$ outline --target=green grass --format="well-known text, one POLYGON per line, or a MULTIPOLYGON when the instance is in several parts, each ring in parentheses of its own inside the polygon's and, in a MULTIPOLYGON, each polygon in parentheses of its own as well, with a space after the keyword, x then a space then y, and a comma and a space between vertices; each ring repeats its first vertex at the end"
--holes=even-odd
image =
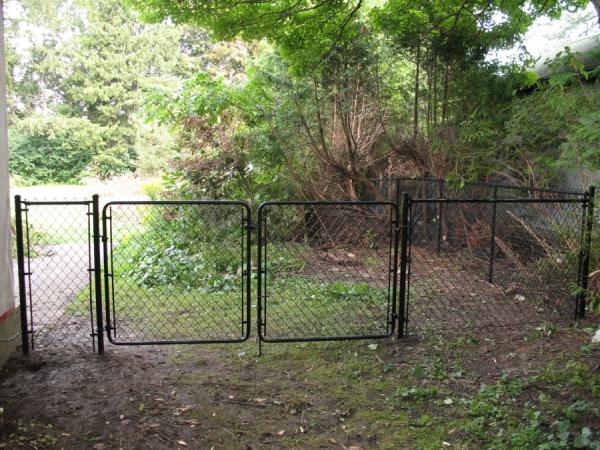
MULTIPOLYGON (((240 289, 217 292, 178 289, 177 287, 148 288, 127 280, 116 279, 115 296, 111 301, 113 305, 110 312, 116 319, 117 332, 122 336, 127 335, 123 340, 236 339, 241 338, 241 326, 242 314, 240 289)), ((68 314, 79 315, 88 312, 88 288, 80 291, 74 300, 67 308, 68 314)))
POLYGON ((348 281, 326 281, 311 277, 290 276, 286 278, 279 276, 267 283, 267 337, 272 338, 345 336, 362 335, 384 335, 388 332, 387 315, 387 290, 373 287, 368 284, 348 281))
MULTIPOLYGON (((219 290, 208 288, 190 288, 178 285, 154 287, 146 287, 122 275, 115 277, 113 312, 117 319, 117 328, 124 332, 136 335, 138 339, 238 339, 241 334, 242 308, 242 288, 240 284, 227 285, 219 290)), ((268 304, 268 336, 272 338, 315 337, 334 335, 348 336, 358 334, 385 334, 387 324, 386 291, 373 288, 364 283, 324 282, 310 279, 293 278, 276 280, 270 286, 268 304), (338 320, 342 313, 345 321, 338 320)), ((82 289, 68 307, 67 312, 74 315, 87 314, 89 288, 82 289)), ((255 295, 253 291, 252 328, 256 320, 255 295)))

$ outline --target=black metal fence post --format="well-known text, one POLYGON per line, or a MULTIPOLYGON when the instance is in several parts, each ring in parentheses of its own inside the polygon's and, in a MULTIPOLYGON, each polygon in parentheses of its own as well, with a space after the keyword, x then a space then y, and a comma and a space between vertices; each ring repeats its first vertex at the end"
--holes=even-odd
POLYGON ((23 235, 22 206, 23 204, 20 195, 15 195, 15 215, 17 258, 18 279, 19 299, 21 327, 22 351, 24 355, 29 355, 29 343, 28 326, 26 293, 25 268, 24 243, 23 235))
MULTIPOLYGON (((437 219, 438 223, 437 236, 437 254, 439 255, 441 251, 441 247, 443 231, 442 227, 443 207, 443 203, 438 201, 438 212, 437 219)), ((442 179, 438 181, 438 198, 440 199, 444 198, 444 180, 442 179)))
POLYGON ((99 196, 95 193, 92 198, 93 202, 92 218, 93 224, 93 265, 94 277, 96 320, 96 331, 98 346, 98 353, 101 354, 104 352, 104 340, 102 308, 102 292, 101 257, 101 247, 100 224, 99 201, 99 196))
POLYGON ((585 255, 586 243, 587 214, 589 203, 589 192, 586 191, 583 196, 581 203, 581 219, 580 230, 578 263, 577 276, 577 289, 575 297, 574 320, 577 320, 579 316, 579 306, 583 292, 582 288, 583 280, 583 267, 585 255))
POLYGON ((401 225, 400 229, 401 233, 400 256, 400 276, 399 297, 398 302, 399 306, 398 319, 398 338, 404 337, 406 324, 406 301, 407 271, 408 257, 407 248, 409 228, 409 223, 408 219, 410 208, 410 197, 409 193, 405 192, 402 195, 402 204, 401 225))
POLYGON ((497 200, 498 188, 496 185, 493 192, 492 207, 492 217, 491 232, 490 251, 490 255, 488 275, 488 281, 493 284, 494 270, 495 244, 496 229, 497 209, 497 200))
POLYGON ((262 309, 262 297, 263 281, 262 277, 263 273, 263 254, 262 250, 263 242, 263 225, 262 208, 259 206, 257 217, 257 237, 256 241, 257 249, 257 322, 258 344, 258 356, 262 356, 262 340, 263 336, 262 309))
POLYGON ((578 304, 579 309, 578 314, 579 318, 585 318, 586 301, 589 272, 589 267, 591 252, 591 242, 594 218, 595 186, 590 186, 588 193, 588 202, 587 215, 586 232, 584 244, 584 255, 582 268, 581 287, 581 295, 578 304))

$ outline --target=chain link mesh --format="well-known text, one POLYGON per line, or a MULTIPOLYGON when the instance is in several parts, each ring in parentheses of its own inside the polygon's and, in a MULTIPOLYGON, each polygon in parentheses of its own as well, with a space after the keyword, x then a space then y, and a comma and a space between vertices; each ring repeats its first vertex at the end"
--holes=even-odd
POLYGON ((410 219, 411 226, 410 239, 409 329, 428 331, 514 326, 573 318, 578 285, 578 267, 582 246, 582 219, 585 204, 577 200, 545 200, 485 202, 419 200, 411 202, 410 219))
POLYGON ((248 209, 243 203, 192 202, 182 203, 156 202, 120 203, 109 203, 105 209, 109 248, 107 293, 112 341, 119 343, 188 342, 215 342, 238 341, 246 338, 248 331, 247 308, 248 266, 248 209))
POLYGON ((396 209, 392 203, 308 203, 278 202, 261 205, 259 216, 263 235, 261 269, 263 273, 261 296, 261 335, 265 341, 290 340, 339 339, 357 337, 384 337, 393 333, 394 311, 395 306, 394 275, 397 248, 395 239, 396 209))
POLYGON ((373 184, 379 189, 386 200, 394 202, 398 201, 402 193, 406 192, 416 199, 439 199, 443 198, 454 199, 491 199, 495 198, 504 199, 515 199, 519 198, 569 200, 582 200, 586 194, 582 192, 568 191, 553 189, 544 189, 480 182, 471 182, 461 183, 433 178, 399 178, 392 178, 372 179, 373 184))

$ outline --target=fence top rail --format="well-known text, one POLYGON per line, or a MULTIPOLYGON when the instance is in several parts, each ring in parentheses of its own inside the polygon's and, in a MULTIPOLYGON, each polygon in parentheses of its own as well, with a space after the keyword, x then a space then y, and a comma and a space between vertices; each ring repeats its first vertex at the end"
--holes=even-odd
MULTIPOLYGON (((584 196, 587 191, 580 191, 562 190, 554 188, 537 188, 522 186, 517 186, 500 183, 477 181, 463 183, 466 186, 478 186, 512 190, 532 192, 561 194, 568 195, 584 196)), ((435 182, 449 183, 448 180, 437 178, 402 177, 384 177, 382 178, 374 178, 370 181, 396 181, 435 182)))
POLYGON ((544 198, 539 199, 525 198, 520 198, 506 199, 502 198, 472 199, 442 198, 444 199, 432 198, 431 199, 421 198, 415 199, 410 197, 410 203, 486 203, 578 203, 582 204, 589 201, 585 198, 554 199, 544 198))
POLYGON ((89 205, 93 203, 93 200, 70 201, 33 201, 21 200, 21 203, 27 206, 34 205, 54 206, 54 205, 58 206, 63 205, 89 205))
POLYGON ((169 205, 201 205, 205 204, 210 205, 240 205, 248 206, 247 202, 240 200, 121 200, 116 200, 114 201, 107 202, 105 206, 118 205, 150 205, 155 204, 162 205, 160 204, 169 205))
POLYGON ((261 209, 267 206, 272 205, 299 205, 297 206, 306 205, 329 205, 352 206, 356 205, 361 206, 375 206, 388 205, 392 207, 396 207, 395 203, 391 201, 357 201, 345 200, 333 201, 321 200, 319 201, 267 201, 260 204, 259 207, 261 209))

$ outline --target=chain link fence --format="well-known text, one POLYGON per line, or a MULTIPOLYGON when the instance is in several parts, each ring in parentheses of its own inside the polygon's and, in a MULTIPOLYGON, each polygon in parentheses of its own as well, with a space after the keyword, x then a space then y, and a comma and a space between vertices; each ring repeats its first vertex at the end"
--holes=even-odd
POLYGON ((410 333, 456 332, 570 320, 585 315, 586 294, 594 289, 596 278, 587 276, 597 265, 597 255, 590 257, 593 222, 593 193, 542 191, 494 185, 473 184, 458 188, 439 180, 392 179, 376 181, 390 201, 357 201, 321 202, 300 201, 268 202, 258 206, 256 226, 252 224, 250 207, 244 202, 212 201, 123 201, 106 203, 100 216, 98 196, 89 201, 41 202, 16 199, 17 266, 24 349, 65 344, 87 344, 102 350, 104 330, 113 345, 238 342, 250 337, 252 302, 255 298, 259 342, 272 342, 380 338, 410 333))
POLYGON ((583 248, 582 220, 585 216, 585 203, 578 200, 504 200, 495 201, 441 200, 414 200, 410 202, 409 260, 408 317, 410 330, 427 331, 499 328, 574 318, 581 281, 579 277, 583 248), (442 221, 434 222, 426 212, 428 208, 443 212, 442 221), (441 228, 441 240, 437 235, 441 228))
POLYGON ((499 199, 524 199, 584 200, 585 192, 554 189, 545 189, 488 182, 452 182, 447 180, 434 178, 419 178, 395 177, 393 178, 380 178, 371 180, 387 201, 399 202, 403 192, 409 193, 412 198, 433 200, 440 199, 459 199, 463 200, 476 199, 484 199, 488 200, 499 199))

